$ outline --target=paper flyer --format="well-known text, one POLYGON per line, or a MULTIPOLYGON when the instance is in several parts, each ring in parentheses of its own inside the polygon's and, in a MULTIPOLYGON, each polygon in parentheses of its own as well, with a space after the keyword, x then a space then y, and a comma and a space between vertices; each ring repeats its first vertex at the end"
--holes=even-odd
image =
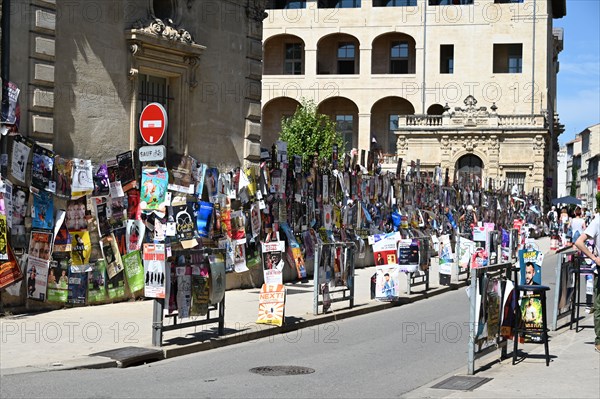
POLYGON ((4 180, 5 186, 5 191, 3 195, 2 194, 6 210, 6 215, 7 225, 9 229, 12 228, 13 203, 13 187, 12 183, 8 180, 4 180))
POLYGON ((106 262, 107 273, 110 280, 116 276, 116 275, 124 270, 124 268, 121 256, 113 234, 108 235, 108 236, 101 238, 100 243, 103 257, 106 262))
POLYGON ((30 153, 33 146, 34 145, 32 141, 20 135, 15 137, 13 145, 12 154, 11 173, 14 178, 21 184, 25 184, 26 175, 28 162, 30 153))
POLYGON ((217 195, 217 185, 219 174, 218 168, 208 168, 206 172, 205 183, 209 199, 213 202, 213 198, 217 195))
POLYGON ((92 304, 102 302, 106 300, 107 296, 107 285, 106 262, 102 259, 98 259, 92 267, 92 270, 88 274, 88 303, 92 304))
POLYGON ((8 260, 9 256, 8 255, 8 232, 7 227, 6 216, 0 213, 0 260, 8 260))
POLYGON ((192 278, 191 282, 192 298, 190 312, 190 316, 203 316, 208 313, 209 297, 209 273, 207 264, 203 264, 199 265, 194 265, 191 267, 192 271, 192 278))
POLYGON ((149 244, 147 243, 143 245, 143 257, 145 281, 144 296, 150 298, 165 298, 165 263, 166 259, 165 252, 165 244, 149 244))
POLYGON ((542 275, 541 270, 541 266, 538 262, 539 252, 540 251, 534 250, 521 249, 518 253, 519 258, 520 270, 520 285, 541 285, 542 281, 541 279, 542 275))
POLYGON ((134 293, 143 289, 145 285, 144 276, 144 270, 140 254, 140 251, 134 251, 126 254, 122 257, 123 263, 128 285, 131 292, 134 293))
POLYGON ((195 225, 193 203, 188 203, 190 204, 169 207, 174 220, 176 225, 176 238, 180 241, 190 240, 194 238, 195 225))
POLYGON ((30 240, 29 245, 29 258, 36 258, 44 260, 49 262, 52 251, 52 233, 44 231, 32 231, 30 240))
POLYGON ((205 178, 207 170, 207 166, 206 164, 198 163, 197 168, 197 182, 195 192, 197 198, 201 200, 203 192, 204 186, 205 178))
POLYGON ((70 257, 60 254, 64 256, 54 256, 54 259, 50 262, 50 266, 48 274, 47 287, 47 300, 50 302, 57 302, 66 303, 68 300, 68 288, 69 280, 68 275, 70 268, 70 257))
MULTIPOLYGON (((439 265, 441 274, 450 275, 452 270, 452 266, 454 263, 454 256, 449 235, 445 234, 440 237, 439 246, 439 265)), ((462 243, 462 237, 461 240, 462 243)))
POLYGON ((104 164, 99 165, 95 172, 93 176, 94 188, 93 193, 92 191, 92 196, 105 196, 109 195, 109 185, 110 185, 107 166, 104 162, 104 164))
POLYGON ((141 220, 140 195, 140 191, 137 189, 132 189, 127 192, 127 218, 133 220, 141 220))
POLYGON ((116 159, 118 166, 118 172, 121 186, 123 191, 127 192, 132 189, 137 187, 137 183, 135 174, 135 170, 133 162, 133 155, 132 151, 128 151, 117 155, 116 159))
POLYGON ((92 165, 91 160, 87 160, 75 158, 73 160, 72 186, 71 188, 71 198, 76 199, 85 195, 88 195, 92 193, 94 189, 92 165))
POLYGON ((33 149, 31 184, 34 187, 40 190, 44 190, 53 193, 56 191, 56 184, 53 178, 54 154, 53 152, 41 146, 35 145, 33 149))
POLYGON ((417 239, 401 239, 398 241, 397 254, 397 262, 402 272, 415 272, 418 270, 420 262, 420 257, 419 244, 417 239))
POLYGON ((33 197, 32 220, 32 227, 36 229, 44 229, 51 230, 54 226, 54 204, 53 195, 44 191, 40 191, 38 194, 34 193, 33 197))
POLYGON ((284 324, 285 310, 285 301, 286 299, 285 288, 282 284, 272 285, 263 284, 259 296, 259 304, 257 324, 262 324, 275 325, 280 327, 284 324))
POLYGON ((146 227, 142 220, 133 220, 129 219, 126 223, 126 238, 127 248, 128 252, 141 250, 146 227))
POLYGON ((233 240, 231 241, 234 248, 234 268, 235 272, 240 273, 244 272, 249 270, 246 264, 246 256, 245 252, 246 244, 246 239, 241 239, 237 240, 233 240))
POLYGON ((11 233, 11 242, 14 248, 26 248, 27 244, 27 239, 25 225, 25 219, 27 215, 29 196, 29 190, 25 187, 16 185, 12 187, 13 189, 12 201, 13 207, 11 233))
POLYGON ((89 264, 92 248, 91 242, 90 235, 88 231, 84 231, 72 232, 70 230, 72 250, 71 252, 72 266, 81 266, 80 270, 84 270, 89 264))
POLYGON ((46 300, 47 283, 49 264, 49 260, 31 256, 28 257, 27 276, 27 298, 35 300, 44 301, 46 300))
POLYGON ((397 257, 396 244, 400 237, 400 232, 393 232, 395 233, 383 234, 377 234, 373 236, 374 243, 372 245, 376 265, 393 265, 397 264, 397 257))
POLYGON ((380 266, 376 266, 376 278, 375 297, 380 300, 393 300, 400 295, 399 279, 400 269, 399 265, 384 265, 380 266))
POLYGON ((162 167, 144 167, 142 170, 142 175, 140 197, 140 206, 142 210, 159 210, 163 213, 165 210, 165 196, 167 192, 168 180, 168 173, 166 168, 162 167))
POLYGON ((279 284, 283 284, 283 268, 285 264, 283 259, 283 255, 285 252, 285 241, 273 241, 266 243, 262 243, 262 251, 264 283, 268 285, 279 284))
POLYGON ((54 163, 54 172, 55 174, 54 179, 56 182, 56 190, 55 194, 62 198, 70 198, 71 196, 72 177, 73 165, 73 161, 59 156, 55 156, 54 163))
POLYGON ((71 232, 87 230, 87 225, 86 214, 87 208, 86 199, 87 198, 83 197, 76 200, 71 200, 67 201, 66 228, 71 232))
POLYGON ((86 303, 87 289, 87 273, 83 272, 75 272, 70 269, 69 276, 68 303, 75 305, 83 305, 86 303))
POLYGON ((199 236, 208 238, 210 231, 210 222, 212 219, 213 208, 213 204, 209 202, 199 201, 198 204, 198 208, 196 218, 196 225, 199 236))
POLYGON ((19 265, 9 245, 7 245, 8 260, 0 262, 0 289, 6 288, 19 281, 23 278, 23 274, 19 265))
POLYGON ((190 315, 190 310, 192 299, 192 271, 190 266, 176 266, 177 286, 177 294, 176 298, 177 302, 178 318, 188 318, 190 315))
POLYGON ((225 296, 226 282, 225 261, 223 255, 220 254, 208 255, 210 271, 210 303, 215 304, 220 303, 225 296))
POLYGON ((293 262, 295 266, 298 278, 303 280, 307 276, 303 258, 300 246, 295 238, 293 233, 290 227, 287 223, 281 223, 280 227, 284 232, 287 238, 288 242, 288 255, 293 262))

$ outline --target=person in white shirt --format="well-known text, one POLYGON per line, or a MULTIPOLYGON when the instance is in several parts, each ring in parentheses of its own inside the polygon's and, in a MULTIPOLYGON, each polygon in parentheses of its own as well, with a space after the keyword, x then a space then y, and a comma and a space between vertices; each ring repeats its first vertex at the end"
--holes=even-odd
POLYGON ((578 207, 575 211, 575 218, 571 219, 570 226, 572 237, 572 242, 575 242, 580 235, 582 234, 586 227, 585 220, 581 217, 582 213, 581 208, 578 207))
POLYGON ((597 267, 600 263, 599 249, 600 243, 600 213, 597 213, 589 225, 579 237, 574 244, 582 253, 594 262, 594 302, 594 327, 596 336, 595 339, 595 350, 600 353, 600 295, 598 271, 597 267), (595 246, 594 251, 590 250, 587 246, 585 241, 593 238, 595 246))

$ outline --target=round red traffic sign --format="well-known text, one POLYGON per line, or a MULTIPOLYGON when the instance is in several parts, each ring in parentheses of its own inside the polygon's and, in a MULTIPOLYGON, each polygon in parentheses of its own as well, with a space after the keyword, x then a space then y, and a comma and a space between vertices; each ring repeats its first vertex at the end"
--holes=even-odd
POLYGON ((145 142, 150 145, 155 145, 161 140, 167 127, 168 120, 165 108, 159 103, 149 103, 143 110, 140 116, 139 125, 140 134, 145 142))

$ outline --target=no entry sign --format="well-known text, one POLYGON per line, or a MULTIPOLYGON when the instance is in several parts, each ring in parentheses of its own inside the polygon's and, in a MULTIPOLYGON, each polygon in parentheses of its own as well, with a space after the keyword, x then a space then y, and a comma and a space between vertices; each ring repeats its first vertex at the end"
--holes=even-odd
POLYGON ((150 145, 155 145, 161 140, 167 127, 168 121, 166 110, 160 103, 149 103, 143 110, 140 116, 139 125, 140 134, 145 142, 150 145))

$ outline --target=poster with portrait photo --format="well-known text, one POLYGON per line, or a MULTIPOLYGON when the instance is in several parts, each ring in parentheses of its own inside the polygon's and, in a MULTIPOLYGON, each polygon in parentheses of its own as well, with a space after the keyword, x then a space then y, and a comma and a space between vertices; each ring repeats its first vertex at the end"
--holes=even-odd
POLYGON ((52 194, 44 191, 40 191, 33 194, 32 221, 32 227, 35 229, 44 229, 51 230, 54 226, 54 202, 52 194))
POLYGON ((29 196, 29 192, 27 187, 15 185, 12 192, 12 216, 11 239, 14 248, 25 248, 27 240, 25 236, 25 218, 27 215, 29 196))
POLYGON ((541 285, 542 281, 541 277, 541 266, 539 262, 539 251, 535 250, 521 249, 518 253, 519 258, 520 272, 520 285, 541 285))
POLYGON ((264 284, 283 284, 283 268, 285 264, 283 259, 283 255, 285 251, 285 241, 270 241, 272 242, 262 243, 262 252, 263 266, 264 284))
POLYGON ((71 232, 78 231, 87 230, 87 222, 86 218, 87 206, 86 198, 84 197, 75 200, 71 200, 67 201, 66 225, 68 230, 71 232))
POLYGON ((97 219, 98 231, 101 238, 111 233, 111 227, 108 216, 108 205, 106 202, 102 202, 96 201, 95 206, 95 214, 97 219))
POLYGON ((49 260, 29 256, 27 262, 27 298, 40 301, 46 301, 47 282, 49 265, 49 260))
POLYGON ((109 210, 109 221, 112 228, 117 228, 124 227, 127 216, 127 198, 123 196, 124 197, 115 197, 117 198, 110 197, 108 198, 109 210))
POLYGON ((215 201, 214 197, 217 195, 217 184, 219 176, 219 172, 217 168, 208 168, 206 172, 205 184, 206 186, 208 197, 211 203, 215 201))
POLYGON ((69 276, 68 303, 74 305, 85 305, 86 301, 88 276, 86 272, 80 272, 76 271, 71 268, 69 276))
POLYGON ((14 138, 13 145, 11 167, 11 173, 15 180, 23 184, 26 184, 26 176, 30 153, 34 145, 34 142, 25 137, 19 135, 14 138))
POLYGON ((194 159, 187 155, 173 154, 168 160, 168 166, 171 173, 172 181, 169 185, 169 190, 190 194, 194 193, 194 187, 192 177, 192 169, 195 163, 194 159))
POLYGON ((72 175, 73 165, 73 161, 56 155, 54 159, 54 180, 56 183, 56 189, 55 193, 58 197, 65 198, 70 198, 71 196, 72 175))
POLYGON ((71 192, 71 198, 76 199, 92 193, 94 189, 93 173, 91 160, 89 160, 74 158, 73 163, 72 183, 71 192))
POLYGON ((50 302, 66 303, 68 299, 68 286, 69 280, 68 275, 70 268, 70 257, 65 254, 54 253, 53 258, 50 262, 47 283, 47 300, 50 302))
POLYGON ((32 176, 31 185, 40 190, 44 190, 53 193, 56 191, 56 184, 53 178, 54 156, 54 152, 38 145, 35 145, 33 149, 32 172, 32 176))
POLYGON ((122 191, 127 192, 133 188, 137 188, 137 182, 135 174, 135 170, 133 162, 133 155, 132 151, 128 151, 117 155, 116 160, 117 160, 118 168, 119 179, 121 183, 122 191))
POLYGON ((52 251, 52 232, 46 231, 37 231, 33 230, 31 233, 29 245, 29 258, 35 258, 44 260, 49 262, 52 251))
POLYGON ((391 265, 376 266, 376 278, 375 297, 379 300, 393 300, 400 295, 399 279, 400 271, 400 266, 389 264, 391 265))

